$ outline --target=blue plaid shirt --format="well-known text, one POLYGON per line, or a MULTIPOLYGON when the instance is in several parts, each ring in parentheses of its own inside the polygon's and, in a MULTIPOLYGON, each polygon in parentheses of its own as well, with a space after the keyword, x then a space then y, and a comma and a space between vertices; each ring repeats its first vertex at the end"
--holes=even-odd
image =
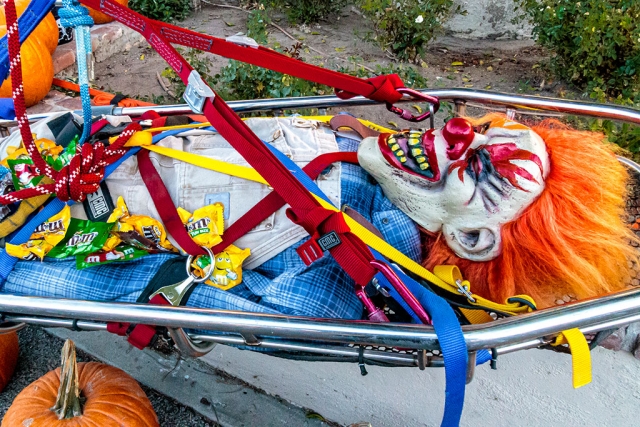
MULTIPOLYGON (((329 254, 306 267, 295 250, 304 240, 299 242, 253 270, 244 270, 242 283, 226 292, 204 284, 197 286, 188 301, 187 306, 331 318, 360 319, 363 314, 363 306, 353 291, 354 282, 329 254)), ((154 254, 132 261, 98 266, 78 271, 75 265, 75 258, 59 259, 45 258, 44 262, 20 261, 2 286, 0 292, 12 294, 103 301, 135 302, 161 265, 175 254, 154 254)), ((378 228, 387 242, 414 260, 421 261, 421 250, 419 232, 415 224, 384 196, 379 185, 360 167, 343 163, 341 180, 342 202, 357 211, 378 228)), ((358 142, 344 138, 337 138, 341 151, 356 151, 358 142)))

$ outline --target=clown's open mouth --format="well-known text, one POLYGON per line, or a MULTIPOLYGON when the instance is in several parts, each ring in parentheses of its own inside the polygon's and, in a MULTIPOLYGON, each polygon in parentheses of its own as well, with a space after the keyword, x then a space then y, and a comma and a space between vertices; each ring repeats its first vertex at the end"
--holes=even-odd
POLYGON ((422 133, 416 130, 412 130, 407 132, 387 136, 381 135, 378 141, 380 150, 385 159, 390 165, 426 179, 432 182, 437 182, 440 178, 440 171, 438 167, 437 158, 435 151, 433 130, 422 133))

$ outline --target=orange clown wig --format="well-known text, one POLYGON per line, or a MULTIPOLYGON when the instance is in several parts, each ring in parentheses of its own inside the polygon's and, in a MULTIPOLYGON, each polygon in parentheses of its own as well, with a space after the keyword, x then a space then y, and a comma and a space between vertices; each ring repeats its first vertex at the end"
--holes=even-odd
MULTIPOLYGON (((459 266, 465 278, 470 281, 473 292, 499 302, 513 295, 524 294, 532 296, 540 307, 551 306, 558 297, 572 293, 580 299, 600 295, 621 289, 629 278, 629 260, 637 260, 637 251, 628 243, 636 238, 624 222, 626 185, 628 177, 625 169, 604 142, 603 134, 574 130, 555 120, 547 120, 531 128, 545 141, 550 160, 550 169, 543 192, 519 217, 502 228, 502 252, 497 258, 484 262, 475 262, 457 257, 440 236, 427 235, 425 267, 432 269, 435 265, 452 264, 459 266)), ((494 114, 478 119, 470 119, 475 126, 491 122, 491 126, 499 126, 505 122, 504 116, 494 114)))

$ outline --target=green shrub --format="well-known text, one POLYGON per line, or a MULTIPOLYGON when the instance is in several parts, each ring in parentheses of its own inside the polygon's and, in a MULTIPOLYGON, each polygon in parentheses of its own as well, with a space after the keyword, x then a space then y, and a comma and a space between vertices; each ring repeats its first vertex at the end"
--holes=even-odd
MULTIPOLYGON (((424 53, 425 45, 430 41, 441 31, 443 22, 450 16, 454 0, 358 0, 359 5, 366 17, 373 22, 376 35, 375 39, 382 48, 390 51, 402 60, 415 60, 424 53)), ((462 13, 459 5, 454 12, 462 13)))
POLYGON ((348 0, 267 0, 266 5, 274 9, 283 10, 286 14, 287 18, 291 23, 304 24, 314 23, 327 18, 333 14, 339 13, 346 4, 348 0))
POLYGON ((551 62, 552 68, 557 75, 587 90, 591 97, 600 101, 610 98, 640 102, 640 12, 640 2, 636 0, 582 0, 577 2, 573 0, 518 0, 524 14, 532 23, 534 27, 533 31, 539 44, 555 52, 551 62))
POLYGON ((189 14, 191 10, 191 2, 188 0, 129 0, 129 8, 149 18, 167 22, 180 21, 186 18, 189 14))

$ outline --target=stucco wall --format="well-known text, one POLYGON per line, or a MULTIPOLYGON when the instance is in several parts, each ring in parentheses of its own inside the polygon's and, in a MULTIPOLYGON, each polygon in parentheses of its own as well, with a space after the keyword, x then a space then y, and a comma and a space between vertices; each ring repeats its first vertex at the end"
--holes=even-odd
POLYGON ((467 12, 466 16, 456 14, 445 24, 445 28, 449 34, 457 37, 474 39, 531 38, 531 26, 526 23, 512 24, 512 19, 518 15, 515 5, 514 0, 455 0, 454 4, 467 12))

